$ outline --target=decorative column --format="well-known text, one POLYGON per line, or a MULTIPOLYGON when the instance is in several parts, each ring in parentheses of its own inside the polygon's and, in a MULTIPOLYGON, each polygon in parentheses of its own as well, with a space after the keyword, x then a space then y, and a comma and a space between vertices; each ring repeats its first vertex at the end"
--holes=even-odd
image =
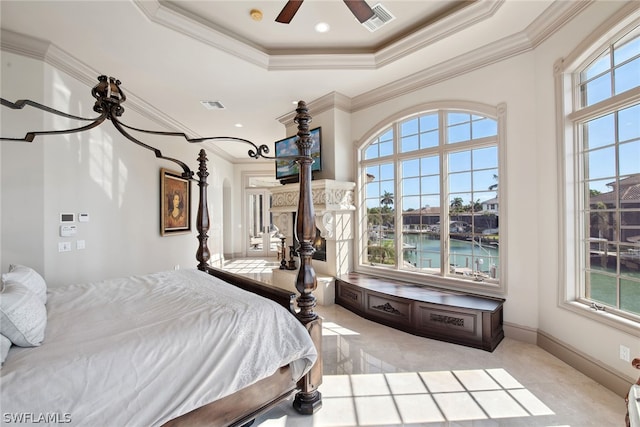
MULTIPOLYGON (((313 161, 311 154, 312 141, 309 130, 311 119, 305 101, 299 101, 294 122, 298 124, 297 143, 300 157, 298 161, 299 165, 300 192, 295 229, 296 237, 300 243, 299 253, 300 259, 300 266, 296 280, 296 288, 300 294, 297 299, 299 310, 297 316, 307 329, 316 344, 317 350, 321 356, 322 328, 321 320, 314 311, 316 304, 316 299, 313 293, 317 286, 316 275, 312 263, 312 256, 314 252, 313 242, 316 233, 311 186, 312 174, 311 169, 313 161)), ((301 391, 296 394, 293 405, 296 410, 303 414, 312 414, 322 406, 321 395, 317 389, 322 380, 322 363, 316 363, 308 374, 300 380, 301 391)))

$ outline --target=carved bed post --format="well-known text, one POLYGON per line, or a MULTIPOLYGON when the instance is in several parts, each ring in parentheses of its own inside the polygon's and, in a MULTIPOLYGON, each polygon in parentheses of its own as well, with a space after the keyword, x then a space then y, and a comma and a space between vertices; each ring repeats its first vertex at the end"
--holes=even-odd
POLYGON ((307 329, 316 345, 319 355, 318 361, 307 375, 300 380, 301 391, 296 394, 293 407, 302 414, 312 414, 322 406, 321 395, 317 389, 322 380, 322 351, 321 347, 322 335, 321 331, 322 327, 321 320, 314 311, 316 304, 316 299, 313 293, 317 286, 316 274, 312 264, 312 256, 315 250, 312 243, 316 235, 311 184, 312 176, 311 170, 313 161, 311 157, 312 140, 310 136, 309 127, 311 120, 305 101, 299 101, 294 121, 298 124, 297 142, 299 154, 305 158, 299 159, 299 173, 300 189, 298 209, 294 233, 300 244, 299 252, 300 264, 295 286, 300 294, 297 299, 299 310, 297 316, 307 329))
POLYGON ((207 159, 205 150, 201 149, 198 156, 199 168, 197 174, 199 178, 198 182, 199 190, 199 201, 196 224, 198 235, 199 246, 196 255, 198 262, 197 269, 204 271, 208 265, 210 257, 210 253, 207 245, 208 239, 207 233, 209 229, 209 217, 207 201, 207 179, 208 175, 206 163, 207 159))

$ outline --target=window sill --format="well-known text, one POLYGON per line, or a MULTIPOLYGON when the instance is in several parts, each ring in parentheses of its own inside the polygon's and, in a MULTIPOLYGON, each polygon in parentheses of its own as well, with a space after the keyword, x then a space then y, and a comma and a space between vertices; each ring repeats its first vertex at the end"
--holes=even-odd
POLYGON ((599 323, 604 324, 622 332, 624 332, 637 337, 640 337, 640 323, 633 320, 622 317, 604 310, 596 310, 583 303, 576 301, 565 301, 560 304, 561 307, 577 314, 595 321, 599 323))
POLYGON ((500 284, 488 282, 478 282, 462 279, 415 273, 384 267, 374 267, 366 265, 359 265, 356 269, 357 272, 390 279, 395 279, 412 283, 418 285, 432 286, 451 291, 462 291, 484 296, 504 298, 506 292, 500 284))

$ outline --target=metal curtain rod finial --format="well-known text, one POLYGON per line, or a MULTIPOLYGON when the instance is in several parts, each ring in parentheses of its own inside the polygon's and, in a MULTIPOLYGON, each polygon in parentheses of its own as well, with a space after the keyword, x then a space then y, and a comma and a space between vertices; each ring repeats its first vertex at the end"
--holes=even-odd
POLYGON ((142 133, 165 136, 180 136, 190 143, 198 143, 208 141, 229 141, 246 143, 253 147, 248 152, 248 156, 254 158, 269 158, 269 147, 265 145, 258 145, 246 139, 235 137, 225 137, 221 136, 211 137, 189 138, 184 132, 169 132, 140 129, 124 124, 118 119, 124 112, 123 104, 126 100, 126 96, 120 85, 120 80, 105 75, 101 75, 97 78, 99 82, 91 91, 92 96, 96 99, 93 110, 101 115, 95 118, 86 118, 73 115, 54 109, 30 100, 19 100, 12 102, 0 97, 0 105, 16 110, 20 110, 28 106, 66 118, 83 121, 91 123, 82 126, 68 129, 44 131, 31 131, 26 133, 24 137, 20 138, 0 136, 0 140, 32 142, 36 136, 77 133, 92 129, 100 125, 106 120, 110 120, 117 130, 128 139, 138 145, 154 152, 155 157, 177 163, 183 170, 182 177, 193 180, 194 172, 183 162, 173 158, 163 156, 161 151, 141 141, 130 134, 127 129, 142 133))

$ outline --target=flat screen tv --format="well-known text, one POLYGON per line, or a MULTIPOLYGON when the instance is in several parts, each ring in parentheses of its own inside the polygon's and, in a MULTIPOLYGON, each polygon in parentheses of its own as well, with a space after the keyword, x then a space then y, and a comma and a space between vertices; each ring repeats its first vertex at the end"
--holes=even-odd
MULTIPOLYGON (((278 160, 277 157, 294 156, 299 156, 298 146, 296 144, 297 137, 299 136, 295 135, 275 142, 276 172, 276 179, 281 180, 289 179, 294 177, 298 177, 299 171, 299 167, 298 163, 289 159, 285 160, 278 160)), ((317 171, 321 171, 321 127, 310 130, 310 135, 312 139, 311 155, 314 161, 312 165, 312 172, 317 171)))

